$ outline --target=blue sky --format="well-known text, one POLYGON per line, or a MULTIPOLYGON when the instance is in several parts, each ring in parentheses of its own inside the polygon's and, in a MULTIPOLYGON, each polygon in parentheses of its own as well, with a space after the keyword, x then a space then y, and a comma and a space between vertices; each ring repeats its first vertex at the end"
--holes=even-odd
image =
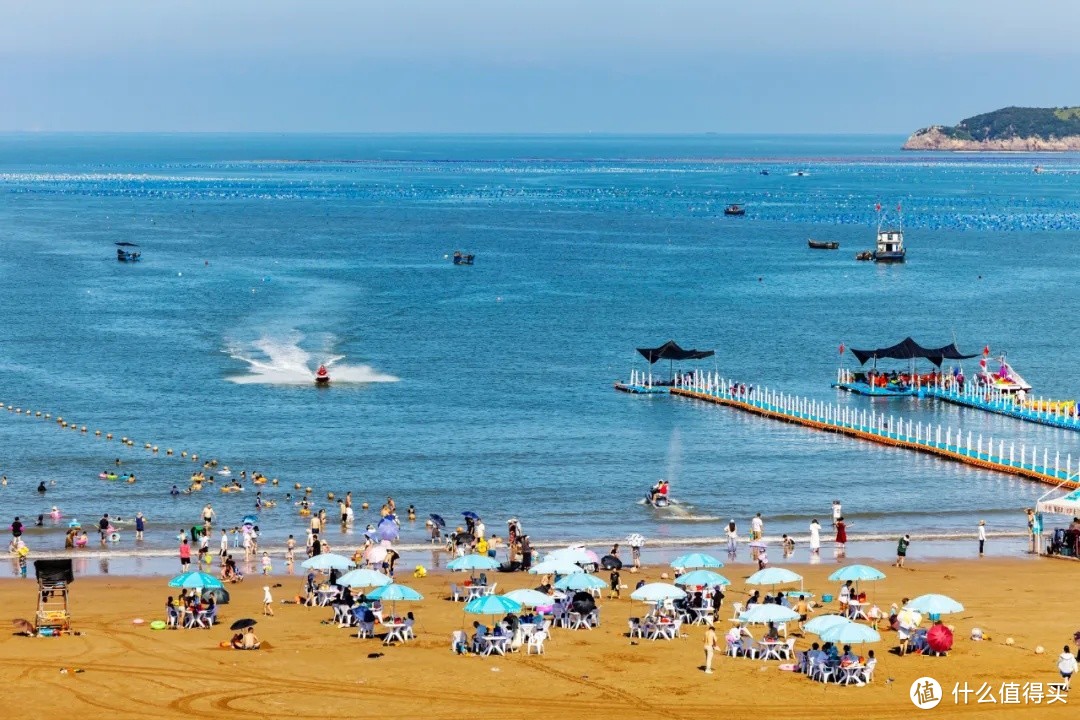
POLYGON ((0 0, 0 131, 619 132, 872 132, 904 134, 928 123, 952 121, 1007 105, 1080 105, 1080 85, 1074 77, 1080 55, 1074 35, 1080 24, 1080 3, 1069 0, 935 0, 757 0, 738 2, 723 0, 498 0, 215 0, 0 0))

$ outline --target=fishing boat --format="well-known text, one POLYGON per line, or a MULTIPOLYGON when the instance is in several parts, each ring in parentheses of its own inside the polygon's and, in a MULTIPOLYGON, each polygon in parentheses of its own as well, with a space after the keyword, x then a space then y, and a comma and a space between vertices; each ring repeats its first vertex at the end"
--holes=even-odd
POLYGON ((899 220, 898 228, 884 228, 883 223, 885 219, 885 215, 881 213, 881 205, 877 203, 876 207, 879 217, 876 247, 873 257, 875 263, 902 263, 906 261, 906 250, 904 244, 902 221, 902 210, 901 205, 897 204, 897 212, 899 220))
POLYGON ((1025 394, 1031 391, 1032 387, 1023 377, 1018 374, 1006 360, 1005 355, 1003 354, 994 359, 998 365, 997 370, 990 370, 987 357, 982 358, 979 363, 980 368, 975 377, 976 382, 1001 394, 1017 396, 1022 400, 1025 394))
POLYGON ((455 265, 474 265, 474 255, 462 253, 461 251, 455 251, 452 257, 453 263, 455 265))
POLYGON ((315 375, 314 381, 316 386, 327 387, 330 383, 330 377, 327 369, 324 365, 320 365, 315 375))
POLYGON ((724 215, 729 216, 745 216, 745 209, 742 205, 738 204, 731 204, 725 208, 724 215))
POLYGON ((819 241, 811 239, 808 239, 808 245, 810 249, 827 250, 835 250, 839 249, 839 242, 835 241, 819 241))
POLYGON ((117 260, 120 262, 138 262, 141 258, 141 252, 127 249, 140 247, 136 244, 128 242, 116 242, 117 250, 117 260))
POLYGON ((856 254, 855 259, 858 261, 869 261, 873 260, 874 253, 870 251, 861 251, 856 254))

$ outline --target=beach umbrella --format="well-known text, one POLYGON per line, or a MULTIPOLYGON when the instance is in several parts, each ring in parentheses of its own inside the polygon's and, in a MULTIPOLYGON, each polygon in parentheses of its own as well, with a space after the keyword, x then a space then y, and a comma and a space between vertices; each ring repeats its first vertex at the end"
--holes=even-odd
POLYGON ((527 588, 512 591, 505 594, 505 597, 519 603, 523 606, 533 608, 550 606, 554 604, 554 598, 544 593, 527 588))
POLYGON ((17 618, 12 620, 13 631, 17 634, 33 635, 36 631, 35 626, 29 621, 21 618, 17 618))
POLYGON ((547 574, 566 575, 580 573, 584 572, 583 568, 571 562, 558 560, 546 560, 530 568, 528 572, 532 574, 547 574))
POLYGON ((254 525, 258 524, 258 516, 253 514, 249 514, 244 516, 241 525, 254 525))
POLYGON ((646 540, 640 533, 632 533, 626 537, 625 542, 631 547, 641 547, 645 544, 646 540))
POLYGON ((866 565, 856 564, 843 567, 837 570, 830 575, 828 579, 832 581, 845 582, 849 580, 857 582, 862 581, 873 581, 885 579, 885 574, 874 568, 866 565))
POLYGON ((464 605, 464 612, 469 614, 488 615, 500 615, 519 612, 522 607, 521 603, 507 597, 498 595, 475 597, 464 605))
POLYGON ((946 626, 937 622, 927 631, 927 642, 930 649, 936 652, 945 652, 952 649, 953 643, 953 632, 946 626))
POLYGON ((760 549, 766 549, 766 544, 764 540, 760 539, 752 540, 748 545, 749 548, 760 549))
POLYGON ((388 585, 392 582, 392 579, 380 572, 370 569, 362 568, 352 570, 339 577, 336 582, 337 585, 344 587, 354 587, 359 588, 380 587, 388 585))
POLYGON ((730 585, 730 581, 722 575, 707 569, 697 569, 679 576, 674 581, 674 585, 687 586, 703 586, 712 587, 720 585, 730 585))
POLYGON ((68 524, 69 529, 70 528, 81 528, 81 523, 76 519, 72 519, 68 524))
POLYGON ((605 555, 600 560, 600 567, 606 570, 613 570, 622 569, 624 563, 617 556, 611 555, 605 555))
POLYGON ((783 593, 786 597, 803 598, 812 598, 816 595, 810 591, 800 590, 788 590, 783 593))
POLYGON ((389 552, 389 547, 380 544, 369 547, 368 549, 364 551, 364 559, 370 563, 375 564, 379 564, 385 559, 389 552))
POLYGON ((965 608, 962 604, 945 595, 933 594, 926 594, 918 597, 908 602, 905 606, 906 609, 914 610, 923 613, 933 615, 937 615, 962 612, 965 608))
POLYGON ((775 567, 770 567, 758 571, 752 574, 744 583, 748 585, 773 585, 771 586, 800 582, 803 577, 785 568, 775 567))
POLYGON ((470 519, 476 521, 480 519, 479 515, 472 511, 465 511, 461 513, 465 518, 470 519))
POLYGON ((399 528, 396 522, 389 515, 381 521, 377 527, 377 533, 380 540, 390 542, 396 541, 399 536, 399 528))
POLYGON ((350 559, 344 556, 332 553, 324 553, 312 557, 302 562, 301 567, 305 569, 325 571, 334 570, 344 571, 354 567, 355 563, 350 559))
POLYGON ((401 585, 396 583, 390 583, 376 588, 365 593, 365 597, 371 600, 377 600, 394 602, 399 601, 418 601, 423 599, 423 596, 415 590, 405 585, 401 585))
POLYGON ((897 619, 900 625, 910 628, 918 627, 922 621, 922 615, 918 612, 912 609, 906 607, 897 612, 897 619))
POLYGON ((708 554, 696 552, 682 555, 678 557, 669 564, 674 568, 694 569, 703 568, 721 568, 725 566, 720 560, 708 554))
POLYGON ((494 570, 499 568, 499 564, 495 559, 483 554, 476 553, 472 553, 451 560, 447 565, 447 569, 454 571, 494 570))
POLYGON ((555 582, 554 587, 560 590, 567 591, 577 591, 597 589, 602 589, 607 587, 607 583, 600 578, 586 573, 578 573, 574 574, 566 575, 555 582))
POLYGON ((446 524, 445 520, 439 515, 433 513, 429 515, 429 519, 436 525, 441 528, 445 528, 446 524))
POLYGON ((230 593, 222 587, 218 588, 204 589, 202 596, 202 600, 208 600, 212 597, 216 605, 222 605, 229 604, 230 600, 230 593))
POLYGON ((819 636, 823 642, 831 642, 835 644, 854 644, 879 642, 881 638, 878 632, 866 625, 849 621, 845 623, 835 625, 820 632, 819 636))
POLYGON ((798 620, 799 616, 793 609, 771 603, 769 604, 755 604, 741 614, 738 618, 739 622, 754 624, 779 623, 789 622, 798 620))
POLYGON ((237 631, 252 627, 258 624, 256 620, 249 618, 245 618, 237 620, 230 625, 230 630, 237 631))
POLYGON ((585 564, 598 563, 599 559, 595 554, 588 551, 583 547, 568 547, 551 552, 543 559, 546 561, 559 561, 577 564, 585 564))
POLYGON ((643 586, 635 590, 631 593, 631 598, 635 600, 650 602, 659 602, 668 599, 680 599, 686 596, 685 591, 673 585, 665 583, 651 583, 643 586))
POLYGON ((592 612, 596 607, 595 600, 591 593, 583 591, 576 592, 571 601, 571 609, 575 612, 586 615, 592 612))
POLYGON ((168 583, 169 587, 192 589, 197 588, 223 588, 222 582, 216 577, 203 572, 195 571, 191 571, 179 575, 172 578, 168 583))
POLYGON ((822 615, 810 619, 804 626, 805 631, 814 634, 818 634, 836 625, 850 622, 849 619, 839 615, 822 615))

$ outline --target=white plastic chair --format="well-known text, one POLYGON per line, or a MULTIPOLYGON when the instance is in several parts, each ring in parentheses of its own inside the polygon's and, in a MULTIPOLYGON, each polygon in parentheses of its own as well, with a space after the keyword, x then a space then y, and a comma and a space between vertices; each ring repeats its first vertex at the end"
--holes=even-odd
POLYGON ((453 601, 460 601, 465 593, 456 583, 450 583, 450 589, 453 601))
POLYGON ((532 654, 534 650, 538 654, 544 654, 544 642, 547 637, 547 633, 540 631, 532 634, 529 638, 527 644, 526 654, 532 654))
POLYGON ((493 582, 486 586, 483 594, 486 596, 490 596, 495 594, 495 591, 498 584, 497 582, 493 582))
POLYGON ((464 630, 454 630, 451 635, 450 647, 451 651, 456 653, 459 647, 466 646, 468 642, 468 636, 464 630))
POLYGON ((358 638, 370 638, 374 637, 374 630, 375 622, 361 622, 358 626, 358 638))
POLYGON ((877 662, 877 658, 871 658, 866 664, 862 672, 862 679, 864 683, 869 684, 872 682, 873 677, 877 662))
POLYGON ((738 602, 733 602, 732 605, 733 615, 731 619, 734 620, 738 620, 743 610, 743 604, 738 602))
POLYGON ((628 619, 629 637, 632 638, 636 636, 640 638, 644 638, 644 630, 640 621, 637 617, 628 619))

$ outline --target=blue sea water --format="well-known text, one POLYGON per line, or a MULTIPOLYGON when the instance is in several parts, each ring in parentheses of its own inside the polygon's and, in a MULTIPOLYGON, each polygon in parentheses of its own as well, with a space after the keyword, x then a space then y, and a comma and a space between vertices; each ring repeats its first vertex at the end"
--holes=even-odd
MULTIPOLYGON (((1049 488, 1030 482, 673 398, 622 396, 610 384, 643 364, 633 348, 668 340, 717 351, 703 366, 738 380, 948 426, 1080 458, 1076 434, 922 400, 852 398, 829 389, 838 365, 837 347, 889 345, 910 334, 925 344, 1002 349, 1040 394, 1067 399, 1080 395, 1073 359, 1080 231, 1080 156, 901 154, 899 137, 583 136, 21 135, 0 135, 0 277, 5 321, 0 326, 0 401, 88 426, 87 436, 23 414, 0 412, 0 516, 37 516, 57 504, 66 517, 35 544, 61 548, 63 527, 75 515, 89 525, 103 512, 150 518, 147 547, 168 548, 208 500, 230 526, 253 509, 253 491, 168 497, 207 458, 281 479, 263 492, 281 503, 260 515, 271 546, 306 525, 284 498, 299 482, 336 517, 330 491, 374 504, 345 542, 350 547, 385 497, 451 518, 474 509, 494 527, 517 515, 536 540, 613 539, 637 531, 655 542, 719 536, 723 524, 762 512, 768 534, 804 533, 812 516, 827 521, 831 500, 841 498, 855 537, 889 537, 897 533, 972 535, 980 518, 995 532, 1023 531, 1023 509, 1049 488), (872 247, 876 204, 903 204, 909 263, 890 267, 854 262, 854 252, 872 247), (668 477, 691 518, 656 516, 637 502, 656 478, 668 477), (140 479, 134 486, 97 478, 117 458, 140 479), (113 242, 139 243, 143 262, 116 263, 113 242), (327 360, 337 381, 329 390, 314 389, 309 375, 327 360), (807 237, 841 241, 839 253, 808 251, 807 237), (475 267, 454 267, 447 258, 456 248, 477 254, 475 267), (95 429, 136 440, 133 449, 92 436, 95 429), (730 202, 746 203, 746 218, 724 217, 730 202)), ((419 542, 424 528, 406 525, 403 538, 419 542)))

